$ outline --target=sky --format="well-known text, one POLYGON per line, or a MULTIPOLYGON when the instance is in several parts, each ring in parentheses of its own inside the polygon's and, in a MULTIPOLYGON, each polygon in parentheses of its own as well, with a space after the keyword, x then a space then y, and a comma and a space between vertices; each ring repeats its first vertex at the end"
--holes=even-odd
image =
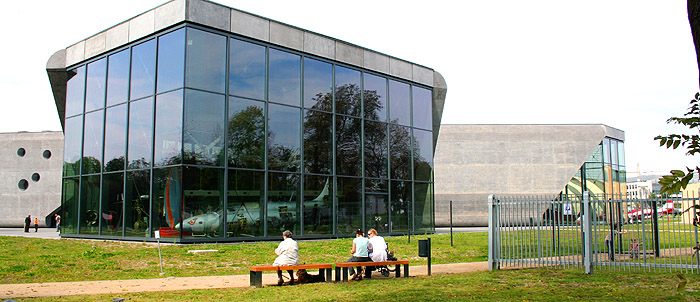
MULTIPOLYGON (((675 133, 693 133, 681 126, 665 124, 668 118, 683 115, 698 88, 698 69, 686 12, 686 1, 630 0, 563 1, 559 0, 445 1, 316 1, 215 0, 216 2, 325 35, 432 68, 444 76, 448 88, 442 124, 603 124, 625 131, 626 161, 629 182, 638 174, 665 173, 672 169, 698 166, 700 157, 686 157, 685 151, 661 149, 653 138, 657 135, 675 133)), ((0 132, 61 130, 60 124, 45 68, 47 60, 55 52, 159 5, 166 0, 76 0, 56 1, 41 0, 37 1, 11 1, 4 4, 0 27, 4 41, 0 50, 5 72, 0 73, 0 132)))

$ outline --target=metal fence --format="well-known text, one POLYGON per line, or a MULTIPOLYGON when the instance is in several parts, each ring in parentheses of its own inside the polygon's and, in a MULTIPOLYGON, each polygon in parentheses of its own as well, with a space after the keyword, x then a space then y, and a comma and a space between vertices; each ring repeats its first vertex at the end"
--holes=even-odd
POLYGON ((605 195, 590 195, 586 193, 582 196, 568 195, 544 196, 489 196, 489 269, 541 267, 581 268, 590 274, 595 269, 660 271, 700 273, 700 260, 697 218, 700 213, 694 206, 700 204, 699 197, 651 199, 629 199, 605 195))

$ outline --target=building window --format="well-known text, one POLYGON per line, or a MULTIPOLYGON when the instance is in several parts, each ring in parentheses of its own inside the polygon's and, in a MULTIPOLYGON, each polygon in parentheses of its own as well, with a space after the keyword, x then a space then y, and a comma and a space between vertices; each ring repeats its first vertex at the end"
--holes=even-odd
POLYGON ((18 188, 23 191, 28 189, 29 183, 26 179, 21 179, 18 184, 18 188))
POLYGON ((24 157, 26 153, 26 150, 23 148, 18 148, 17 151, 17 155, 20 157, 24 157))

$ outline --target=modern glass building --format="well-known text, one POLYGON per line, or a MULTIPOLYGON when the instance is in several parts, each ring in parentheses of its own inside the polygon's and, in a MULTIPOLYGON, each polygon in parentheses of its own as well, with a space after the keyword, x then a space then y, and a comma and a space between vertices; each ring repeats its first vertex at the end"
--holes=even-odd
POLYGON ((594 151, 567 185, 562 194, 571 195, 582 196, 583 192, 588 191, 592 198, 603 199, 623 199, 627 198, 626 174, 624 141, 619 140, 614 138, 606 137, 594 151))
POLYGON ((446 88, 441 76, 433 70, 320 35, 206 1, 198 0, 174 0, 54 54, 47 66, 65 136, 62 196, 62 237, 150 240, 158 233, 179 242, 261 240, 278 237, 287 228, 300 238, 351 236, 356 228, 374 228, 384 234, 426 233, 434 231, 433 155, 446 88))

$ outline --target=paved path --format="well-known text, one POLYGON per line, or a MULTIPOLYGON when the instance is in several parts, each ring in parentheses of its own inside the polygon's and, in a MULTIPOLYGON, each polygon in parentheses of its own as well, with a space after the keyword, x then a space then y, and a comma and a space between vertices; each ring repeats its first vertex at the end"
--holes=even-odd
MULTIPOLYGON (((169 291, 174 290, 203 289, 232 288, 249 288, 249 275, 231 275, 229 276, 185 277, 167 277, 155 279, 144 279, 101 281, 32 283, 22 284, 0 284, 0 299, 81 295, 115 294, 122 293, 169 291)), ((432 274, 462 273, 488 270, 487 262, 474 262, 470 263, 440 264, 432 266, 432 274)), ((410 276, 427 275, 427 266, 410 266, 410 276)), ((276 273, 263 274, 263 286, 276 284, 277 278, 276 273)))

